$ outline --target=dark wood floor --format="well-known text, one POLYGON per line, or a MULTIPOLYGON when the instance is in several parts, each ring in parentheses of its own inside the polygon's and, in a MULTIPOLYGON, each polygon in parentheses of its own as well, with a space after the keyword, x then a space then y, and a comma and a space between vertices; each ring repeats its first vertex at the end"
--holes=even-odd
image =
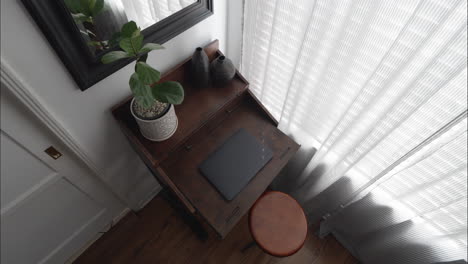
POLYGON ((137 214, 131 213, 124 218, 114 227, 100 238, 74 262, 78 264, 101 263, 159 263, 163 264, 170 263, 178 264, 183 263, 231 264, 249 263, 260 264, 264 263, 315 264, 358 263, 331 235, 324 239, 320 239, 313 233, 317 230, 311 230, 305 245, 300 251, 291 257, 283 258, 276 258, 263 253, 257 246, 253 247, 242 253, 241 249, 251 241, 247 223, 247 217, 243 218, 224 240, 218 240, 212 233, 207 241, 201 242, 166 201, 157 196, 146 207, 137 214))

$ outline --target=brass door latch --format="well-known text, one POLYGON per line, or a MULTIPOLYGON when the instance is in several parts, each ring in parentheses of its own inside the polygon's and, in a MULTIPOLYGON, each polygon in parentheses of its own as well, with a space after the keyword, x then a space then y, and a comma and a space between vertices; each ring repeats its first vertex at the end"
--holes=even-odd
POLYGON ((51 146, 44 151, 46 153, 51 157, 56 160, 57 159, 61 157, 62 155, 61 153, 52 146, 51 146))

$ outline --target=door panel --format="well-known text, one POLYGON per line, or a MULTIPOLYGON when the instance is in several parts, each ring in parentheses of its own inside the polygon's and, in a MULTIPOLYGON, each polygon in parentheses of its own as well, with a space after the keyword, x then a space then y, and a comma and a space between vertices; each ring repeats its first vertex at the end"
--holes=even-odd
POLYGON ((39 263, 47 258, 50 253, 60 248, 63 242, 72 237, 74 233, 78 231, 91 222, 104 215, 105 208, 100 207, 88 197, 63 178, 57 178, 43 189, 28 196, 26 200, 16 207, 10 209, 6 214, 2 215, 2 223, 1 242, 4 247, 4 251, 1 257, 2 263, 39 263))
POLYGON ((83 165, 51 132, 8 91, 2 82, 1 91, 1 128, 0 132, 1 154, 0 158, 1 166, 1 264, 56 263, 64 263, 90 241, 96 239, 102 231, 106 230, 113 219, 126 208, 116 196, 83 165), (43 151, 50 146, 55 146, 63 155, 55 161, 43 151))
POLYGON ((10 207, 12 202, 18 197, 27 193, 30 189, 39 184, 46 179, 55 176, 56 172, 46 164, 32 155, 25 149, 12 140, 7 134, 1 131, 1 176, 1 208, 10 207))

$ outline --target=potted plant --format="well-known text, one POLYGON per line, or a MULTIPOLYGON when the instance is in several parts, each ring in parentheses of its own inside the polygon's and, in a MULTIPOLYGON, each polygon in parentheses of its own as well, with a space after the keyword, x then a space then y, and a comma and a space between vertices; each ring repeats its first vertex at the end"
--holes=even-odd
POLYGON ((178 120, 173 106, 182 103, 184 96, 184 90, 180 83, 173 81, 159 82, 161 73, 146 63, 148 53, 154 50, 163 49, 164 47, 158 44, 152 43, 143 44, 143 36, 140 29, 133 20, 123 25, 120 33, 118 33, 118 42, 122 51, 113 51, 109 52, 102 57, 101 61, 106 64, 122 59, 131 58, 136 58, 135 71, 130 77, 129 84, 134 97, 130 105, 131 112, 137 122, 141 132, 145 138, 154 141, 162 141, 167 139, 175 133, 178 125, 178 120))

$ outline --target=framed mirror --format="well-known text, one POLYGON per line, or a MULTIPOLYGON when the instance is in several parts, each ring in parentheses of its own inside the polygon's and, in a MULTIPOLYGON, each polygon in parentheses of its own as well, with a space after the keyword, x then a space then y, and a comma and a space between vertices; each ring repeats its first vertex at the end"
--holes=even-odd
POLYGON ((76 82, 79 87, 83 91, 131 62, 132 59, 125 60, 105 65, 100 62, 101 57, 108 52, 118 49, 119 32, 123 24, 133 20, 141 27, 144 37, 144 43, 152 42, 162 44, 206 18, 213 14, 213 7, 212 0, 79 0, 21 0, 44 34, 76 82))

